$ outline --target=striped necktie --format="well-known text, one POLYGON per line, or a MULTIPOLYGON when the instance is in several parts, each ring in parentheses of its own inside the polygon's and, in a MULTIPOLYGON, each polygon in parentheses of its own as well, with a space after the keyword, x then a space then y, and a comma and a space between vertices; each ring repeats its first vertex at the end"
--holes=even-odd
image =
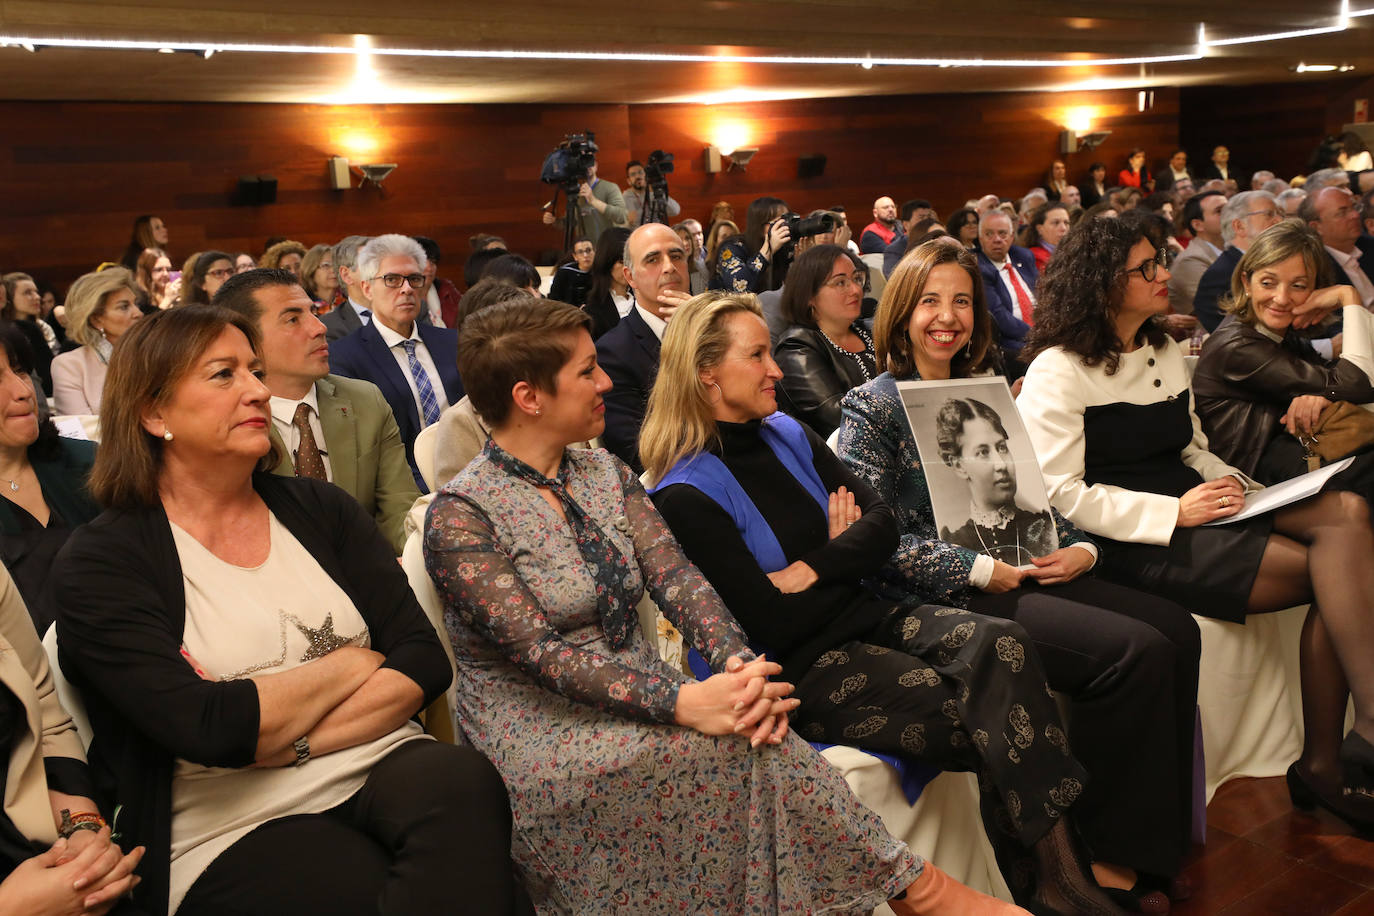
POLYGON ((428 426, 438 421, 440 412, 437 398, 429 376, 416 356, 417 341, 412 339, 400 342, 406 353, 410 372, 415 383, 423 413, 423 425, 428 426))

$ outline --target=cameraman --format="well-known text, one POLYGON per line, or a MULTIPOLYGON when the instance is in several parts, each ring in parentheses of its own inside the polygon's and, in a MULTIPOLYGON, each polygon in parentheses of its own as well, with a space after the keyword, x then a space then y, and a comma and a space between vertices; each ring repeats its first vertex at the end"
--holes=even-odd
MULTIPOLYGON (((629 227, 640 226, 646 198, 646 172, 643 164, 636 160, 631 160, 626 167, 628 185, 622 192, 629 227)), ((666 215, 669 220, 678 216, 682 210, 679 203, 669 195, 666 200, 666 215)))
POLYGON ((783 216, 789 212, 785 202, 775 197, 760 197, 751 202, 747 209, 745 234, 731 237, 722 242, 715 256, 715 269, 710 279, 711 289, 758 293, 779 288, 782 284, 792 257, 791 233, 783 216))
MULTIPOLYGON (((619 189, 611 182, 601 182, 597 177, 597 163, 593 160, 587 168, 588 180, 581 184, 576 202, 576 225, 573 236, 593 239, 598 238, 606 228, 627 225, 625 202, 619 189)), ((553 225, 562 222, 552 214, 552 203, 546 204, 542 218, 545 225, 553 225)), ((573 210, 574 201, 570 199, 568 203, 569 212, 573 210)))

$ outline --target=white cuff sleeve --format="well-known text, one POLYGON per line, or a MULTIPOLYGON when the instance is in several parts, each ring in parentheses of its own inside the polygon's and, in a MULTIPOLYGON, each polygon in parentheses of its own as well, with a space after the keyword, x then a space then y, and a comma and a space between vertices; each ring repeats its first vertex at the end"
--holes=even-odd
POLYGON ((979 554, 975 559, 968 578, 970 586, 982 590, 989 584, 995 567, 995 562, 991 556, 984 554, 979 554))

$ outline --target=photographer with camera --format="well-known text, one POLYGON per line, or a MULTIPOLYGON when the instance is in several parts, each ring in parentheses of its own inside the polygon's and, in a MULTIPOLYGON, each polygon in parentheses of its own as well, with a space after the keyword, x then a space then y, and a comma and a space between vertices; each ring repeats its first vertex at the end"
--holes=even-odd
POLYGON ((553 211, 556 198, 545 204, 542 218, 545 225, 563 224, 565 231, 565 249, 571 249, 573 239, 580 238, 596 239, 607 228, 626 225, 625 203, 619 188, 612 183, 600 181, 597 176, 596 145, 591 132, 569 136, 546 160, 541 178, 546 183, 561 186, 568 198, 568 213, 573 225, 568 227, 568 217, 556 218, 553 211))
POLYGON ((664 173, 672 170, 671 155, 666 156, 660 151, 654 151, 660 162, 655 164, 651 156, 652 176, 648 175, 645 165, 637 160, 630 161, 626 167, 628 186, 622 190, 622 194, 627 214, 628 225, 633 228, 648 222, 667 222, 681 214, 681 205, 667 193, 667 185, 664 173), (649 210, 658 209, 658 213, 650 212, 649 217, 645 217, 646 205, 652 203, 655 197, 662 197, 662 206, 649 210), (658 179, 651 182, 650 178, 658 179), (658 186, 662 188, 661 195, 658 186))
POLYGON ((791 232, 784 217, 788 212, 787 203, 775 197, 760 197, 751 202, 747 210, 745 233, 723 241, 717 253, 716 273, 710 280, 711 289, 758 293, 779 288, 782 284, 792 257, 791 232))

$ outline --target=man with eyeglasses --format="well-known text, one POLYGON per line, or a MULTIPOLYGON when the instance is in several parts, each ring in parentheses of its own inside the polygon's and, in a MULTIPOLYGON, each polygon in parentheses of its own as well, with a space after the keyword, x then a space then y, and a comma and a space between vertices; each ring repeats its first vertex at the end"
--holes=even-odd
POLYGON ((987 296, 989 310, 999 330, 1001 347, 1007 358, 1005 369, 1009 379, 1014 380, 1024 374, 1026 367, 1017 358, 1032 324, 1035 301, 1034 291, 1039 277, 1032 252, 1023 247, 1013 245, 1013 225, 1010 217, 1002 210, 993 210, 984 214, 979 222, 978 249, 977 257, 987 296))
POLYGON ((1327 187, 1305 199, 1299 209, 1299 216, 1315 229, 1322 239, 1328 253, 1336 281, 1347 283, 1354 287, 1365 307, 1374 311, 1374 239, 1363 234, 1362 203, 1345 187, 1327 187))
POLYGON ((420 430, 437 421, 443 410, 463 396, 463 388, 456 369, 457 332, 417 321, 423 307, 420 297, 427 259, 421 246, 409 237, 395 233, 374 237, 357 252, 357 269, 364 294, 372 304, 372 322, 333 344, 330 349, 330 367, 333 374, 370 381, 379 387, 391 408, 405 446, 407 459, 420 492, 428 492, 414 459, 414 442, 420 430))
POLYGON ((1182 211, 1182 224, 1189 231, 1191 238, 1184 251, 1170 268, 1170 278, 1168 282, 1169 304, 1176 314, 1192 314, 1198 284, 1202 275, 1218 258, 1225 243, 1221 231, 1221 211, 1228 199, 1221 191, 1207 190, 1189 199, 1182 211))
POLYGON ((326 328, 327 340, 331 343, 352 333, 371 321, 370 304, 362 293, 361 279, 356 268, 357 252, 368 240, 366 236, 350 235, 336 243, 332 251, 332 260, 338 277, 339 289, 345 293, 347 299, 343 304, 327 313, 321 319, 326 328))
POLYGON ((1273 194, 1263 191, 1248 191, 1233 196, 1220 210, 1221 232, 1225 247, 1219 257, 1202 274, 1195 293, 1193 313, 1210 334, 1223 319, 1218 300, 1230 293, 1232 275, 1243 254, 1258 235, 1285 218, 1273 194))

